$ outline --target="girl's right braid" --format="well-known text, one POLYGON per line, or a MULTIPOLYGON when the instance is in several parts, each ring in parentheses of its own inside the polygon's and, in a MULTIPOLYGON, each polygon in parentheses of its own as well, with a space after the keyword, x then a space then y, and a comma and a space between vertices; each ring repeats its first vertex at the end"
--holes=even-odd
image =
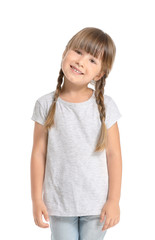
POLYGON ((53 100, 48 113, 44 126, 46 130, 47 130, 53 126, 54 124, 54 119, 56 107, 56 102, 58 97, 61 90, 61 86, 63 79, 64 74, 62 70, 63 69, 60 69, 59 74, 58 80, 57 80, 58 82, 54 96, 53 100))
POLYGON ((58 82, 56 88, 56 90, 54 96, 53 102, 56 102, 58 97, 59 97, 59 94, 61 90, 61 86, 63 81, 64 72, 63 74, 62 68, 61 70, 60 68, 59 75, 57 82, 58 82))

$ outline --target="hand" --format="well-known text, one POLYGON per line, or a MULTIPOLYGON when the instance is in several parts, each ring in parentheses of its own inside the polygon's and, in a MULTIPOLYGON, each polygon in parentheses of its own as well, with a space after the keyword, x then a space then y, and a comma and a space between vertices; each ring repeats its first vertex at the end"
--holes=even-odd
POLYGON ((115 225, 119 222, 120 218, 120 210, 119 203, 117 201, 113 200, 107 200, 102 209, 100 217, 100 221, 101 223, 104 219, 104 218, 106 214, 106 219, 104 225, 105 226, 101 229, 104 231, 104 230, 114 226, 115 225))
POLYGON ((33 214, 34 220, 36 225, 40 227, 45 228, 49 227, 49 224, 43 222, 42 217, 42 213, 44 217, 44 219, 48 222, 49 220, 48 213, 45 205, 43 201, 44 200, 37 200, 33 201, 33 214))

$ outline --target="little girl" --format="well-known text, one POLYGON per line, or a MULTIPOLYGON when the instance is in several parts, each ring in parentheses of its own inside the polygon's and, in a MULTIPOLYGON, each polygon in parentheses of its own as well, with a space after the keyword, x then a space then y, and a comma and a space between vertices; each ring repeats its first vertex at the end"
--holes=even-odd
POLYGON ((31 190, 34 220, 36 225, 45 228, 50 226, 42 220, 42 214, 46 221, 50 223, 51 235, 51 240, 99 240, 103 239, 108 228, 112 227, 118 223, 120 219, 120 211, 119 204, 121 188, 121 183, 122 165, 119 132, 117 122, 118 119, 122 116, 114 100, 109 96, 104 94, 105 83, 114 61, 116 50, 115 44, 110 36, 101 30, 93 27, 89 27, 83 29, 73 36, 68 43, 62 56, 61 67, 57 83, 56 90, 42 96, 36 100, 32 117, 35 122, 33 141, 33 146, 31 160, 31 190), (95 86, 95 90, 87 87, 89 83, 95 86))

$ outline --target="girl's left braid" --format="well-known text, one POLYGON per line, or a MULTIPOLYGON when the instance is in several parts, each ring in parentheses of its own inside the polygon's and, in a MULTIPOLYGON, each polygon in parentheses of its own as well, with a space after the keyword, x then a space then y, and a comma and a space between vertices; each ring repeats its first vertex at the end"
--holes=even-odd
POLYGON ((96 103, 97 103, 100 115, 101 123, 104 119, 105 121, 105 112, 104 97, 104 88, 106 83, 106 79, 107 75, 105 73, 104 75, 100 80, 96 82, 95 87, 95 91, 96 103))

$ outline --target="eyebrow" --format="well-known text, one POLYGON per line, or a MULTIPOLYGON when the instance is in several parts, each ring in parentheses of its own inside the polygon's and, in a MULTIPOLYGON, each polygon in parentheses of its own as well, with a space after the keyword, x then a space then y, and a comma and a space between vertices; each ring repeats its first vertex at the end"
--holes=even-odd
POLYGON ((100 63, 101 59, 102 58, 97 57, 99 58, 93 56, 92 54, 88 53, 83 49, 77 48, 73 49, 76 50, 77 50, 85 53, 90 55, 90 57, 91 55, 93 59, 94 58, 97 63, 100 63))

